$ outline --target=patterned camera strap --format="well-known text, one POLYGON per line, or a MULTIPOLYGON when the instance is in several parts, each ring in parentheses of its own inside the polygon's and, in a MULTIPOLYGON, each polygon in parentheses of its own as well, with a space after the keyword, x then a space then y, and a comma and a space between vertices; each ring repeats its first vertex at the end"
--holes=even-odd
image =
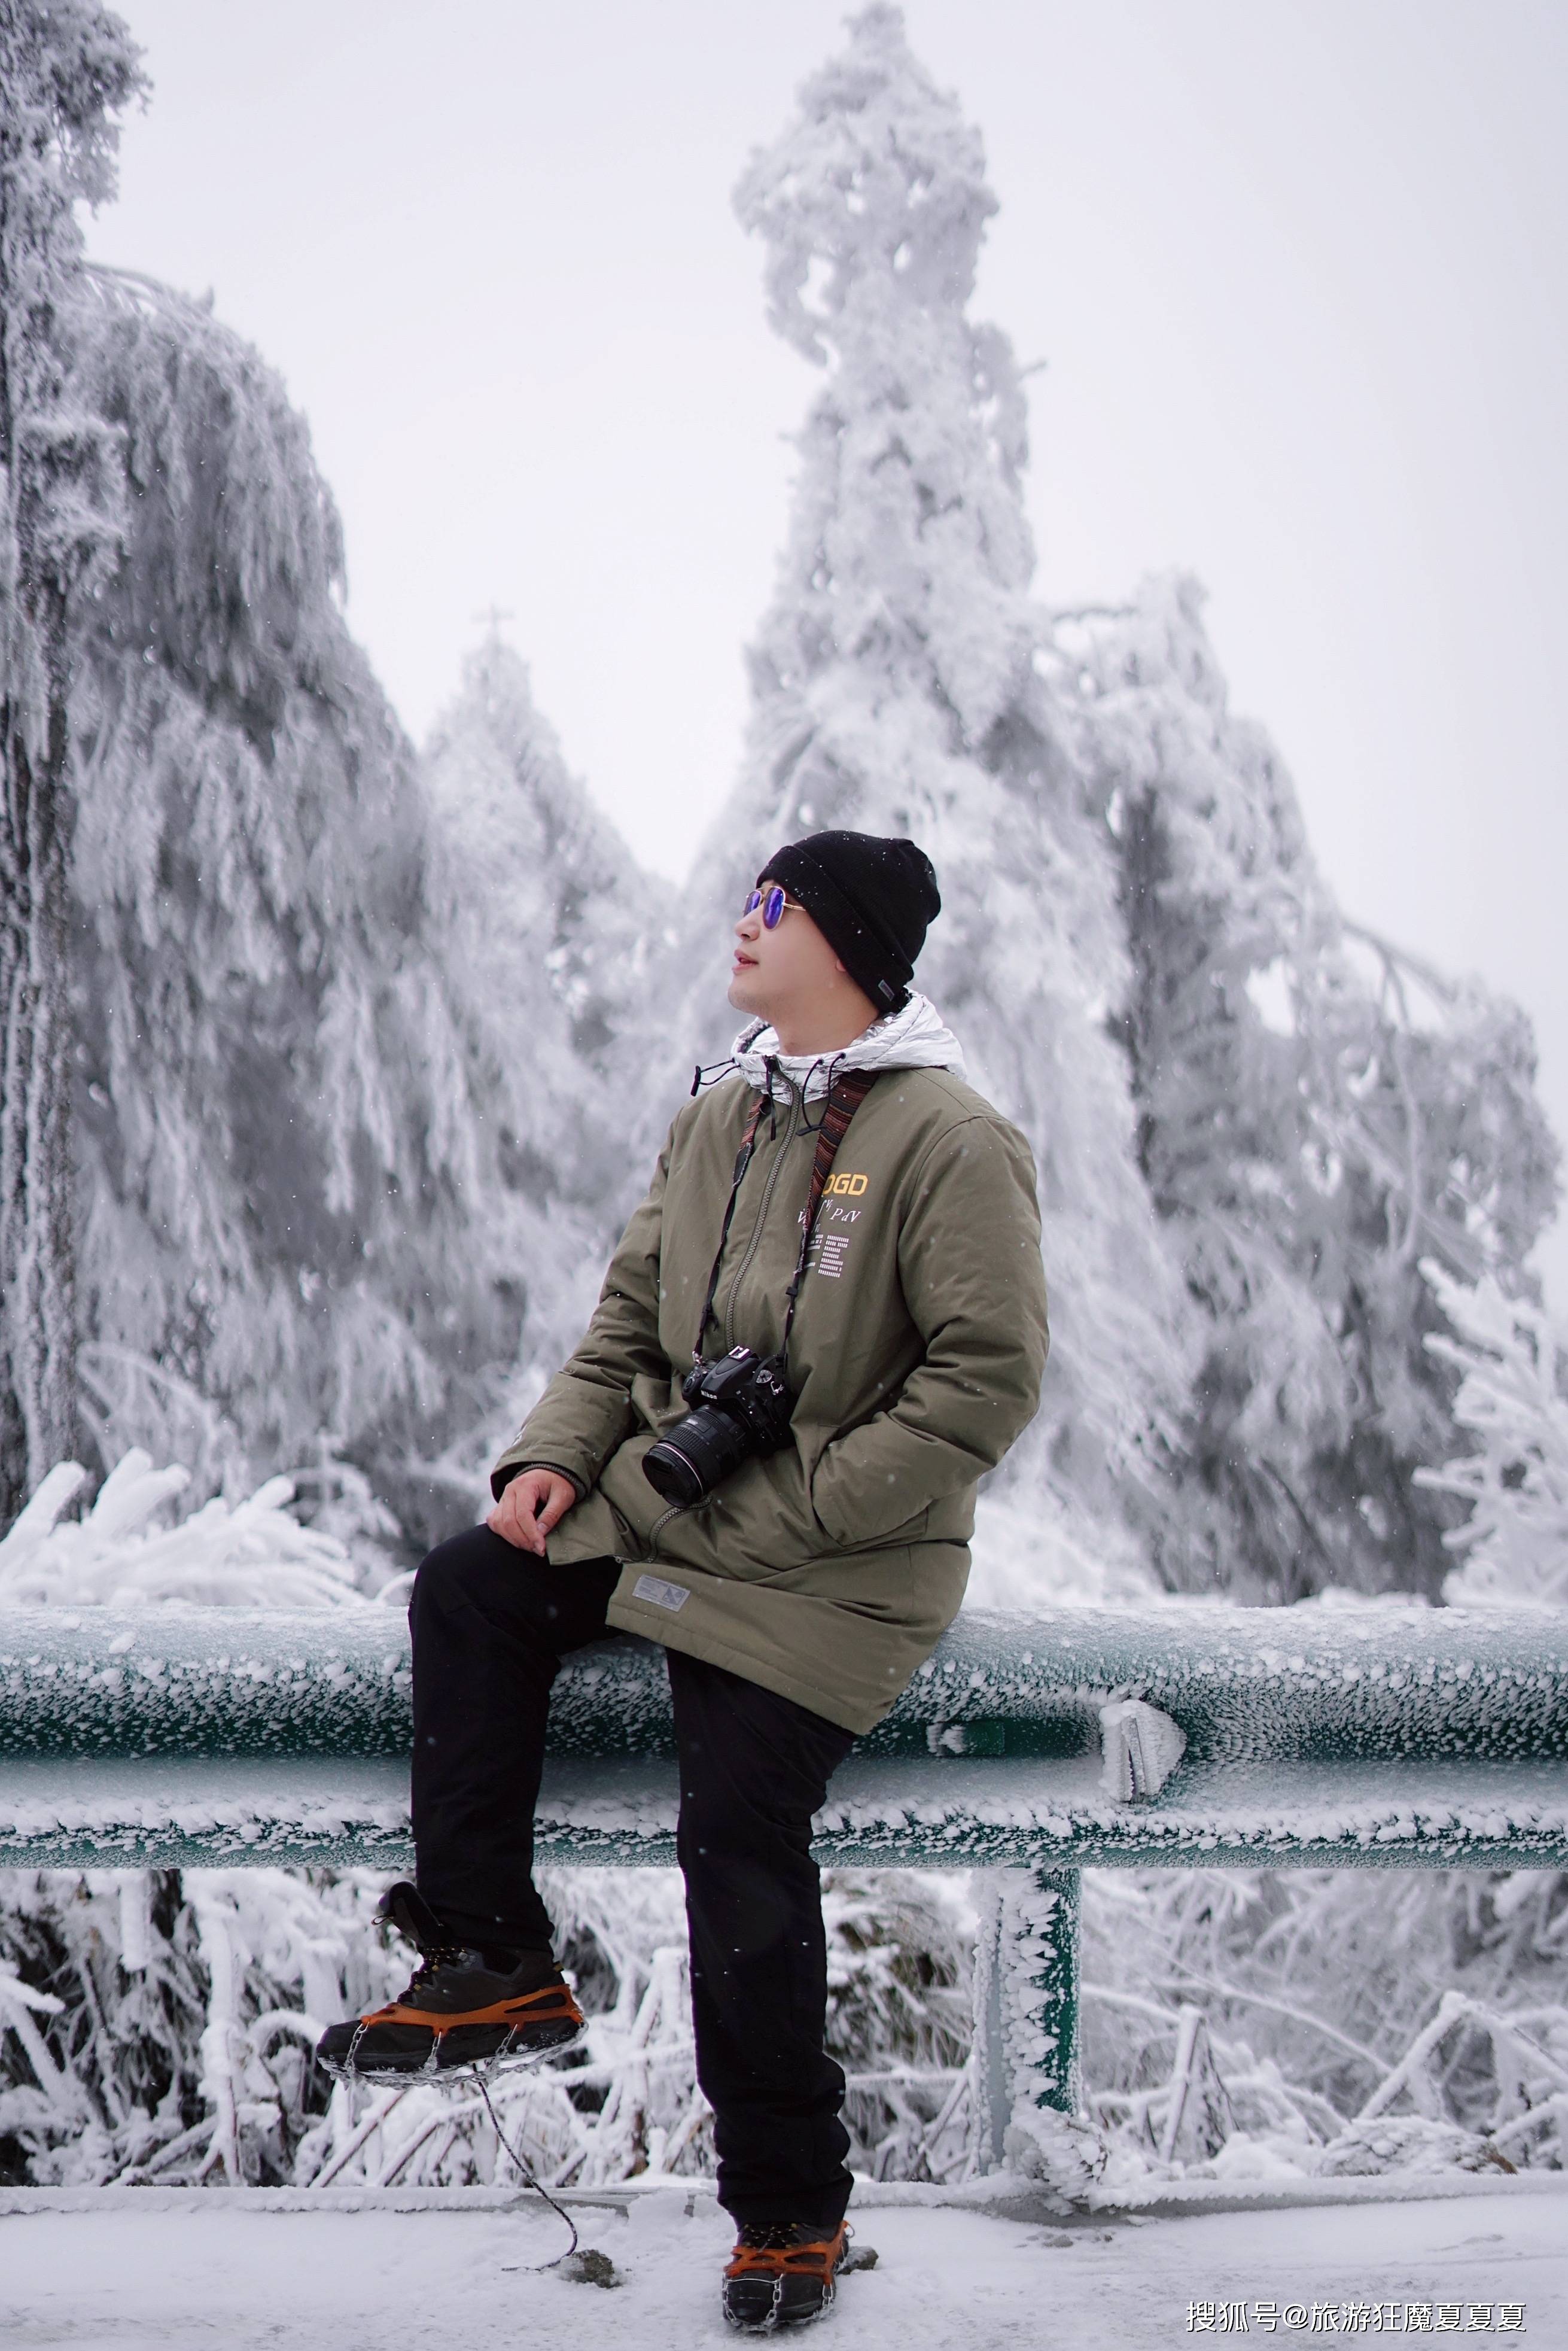
MULTIPOLYGON (((779 1353, 781 1359, 786 1352, 814 1228, 834 1158, 853 1115, 875 1081, 875 1073, 852 1071, 833 1081, 817 1132, 817 1143, 806 1206, 802 1217, 802 1237, 795 1271, 787 1292, 788 1307, 779 1353)), ((761 1092, 752 1106, 739 1147, 694 1350, 694 1362, 700 1361, 703 1342, 716 1294, 721 1263, 732 1223, 739 1188, 750 1161, 768 1094, 761 1092)))

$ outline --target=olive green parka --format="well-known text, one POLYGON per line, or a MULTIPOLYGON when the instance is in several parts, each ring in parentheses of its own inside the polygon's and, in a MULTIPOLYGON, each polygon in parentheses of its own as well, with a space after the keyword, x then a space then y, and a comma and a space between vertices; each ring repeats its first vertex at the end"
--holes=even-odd
MULTIPOLYGON (((650 1188, 618 1244, 585 1338, 541 1397, 491 1475, 496 1494, 523 1468, 550 1466, 572 1480, 580 1498, 548 1539, 552 1563, 613 1555, 624 1563, 610 1610, 611 1624, 723 1666, 859 1734, 881 1719, 959 1609, 967 1581, 977 1479, 999 1461, 1034 1414, 1049 1343, 1034 1163, 1022 1135, 949 1068, 888 1067, 877 1075, 841 1144, 820 1211, 789 1348, 793 1441, 776 1455, 748 1459, 696 1507, 674 1510, 643 1477, 643 1456, 687 1410, 681 1397, 741 1142, 758 1092, 737 1076, 721 1081, 675 1116, 650 1188)), ((778 1073, 739 1188, 702 1352, 710 1356, 743 1342, 766 1357, 779 1347, 822 1107, 778 1073)))

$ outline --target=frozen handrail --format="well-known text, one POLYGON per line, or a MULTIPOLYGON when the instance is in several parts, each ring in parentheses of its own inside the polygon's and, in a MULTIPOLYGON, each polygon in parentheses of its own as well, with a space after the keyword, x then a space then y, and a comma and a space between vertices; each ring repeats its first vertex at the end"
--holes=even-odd
MULTIPOLYGON (((1396 1605, 1327 1609, 1312 1604, 1293 1609, 1181 1608, 963 1614, 880 1728, 859 1744, 862 1755, 1064 1758, 1099 1750, 1100 1708, 1118 1699, 1141 1698, 1172 1719, 1186 1737, 1185 1771, 1200 1765, 1394 1760, 1568 1761, 1568 1618, 1542 1610, 1425 1610, 1396 1605)), ((410 1738, 407 1632, 401 1611, 0 1608, 0 1755, 388 1756, 406 1753, 410 1738)), ((652 1757, 673 1752, 668 1688, 657 1649, 623 1638, 591 1646, 567 1659, 552 1705, 551 1753, 571 1757, 652 1757)))
MULTIPOLYGON (((1276 1611, 1182 1605, 960 1616, 886 1719, 842 1766, 814 1826, 818 1855, 844 1863, 981 1868, 986 1875, 976 1973, 976 2111, 983 2167, 1039 2158, 1054 2179, 1083 2161, 1077 2048, 1079 1865, 1568 1866, 1568 1623, 1552 1612, 1308 1605, 1276 1611)), ((319 1863, 408 1868, 409 1654, 402 1614, 372 1606, 293 1612, 175 1607, 0 1609, 0 1864, 26 1866, 319 1863)), ((673 1859, 675 1800, 668 1685, 656 1648, 622 1638, 574 1653, 559 1678, 538 1825, 538 1851, 559 1862, 665 1863, 673 1859)))

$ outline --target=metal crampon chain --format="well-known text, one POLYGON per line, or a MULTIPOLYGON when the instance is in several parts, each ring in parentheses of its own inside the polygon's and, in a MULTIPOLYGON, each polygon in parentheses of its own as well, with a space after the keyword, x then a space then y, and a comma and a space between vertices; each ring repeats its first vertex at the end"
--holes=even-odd
POLYGON ((566 2054, 580 2044, 583 2036, 580 2028, 572 2040, 542 2047, 530 2046, 512 2033, 489 2057, 466 2059, 443 2068, 438 2063, 440 2035, 434 2035, 430 2054, 419 2067, 360 2068, 356 2061, 359 2046, 372 2019, 360 2021, 340 2068, 333 2068, 344 2081, 361 2081, 382 2086, 428 2085, 461 2080, 482 2072, 487 2080, 501 2073, 533 2069, 549 2058, 566 2054))
POLYGON ((518 2050, 511 2046, 515 2034, 486 2060, 471 2060, 438 2072, 436 2065, 438 2036, 433 2036, 432 2053, 424 2066, 393 2075, 361 2074, 355 2062, 360 2043, 368 2029, 369 2020, 361 2020, 355 2030, 341 2074, 349 2095, 350 2129, 353 2126, 353 2091, 359 2081, 385 2084, 395 2082, 399 2087, 466 2085, 469 2081, 476 2088, 498 2143, 513 2161, 525 2186, 534 2191, 566 2223, 570 2243, 549 2262, 526 2265, 530 2271, 548 2271, 577 2252, 580 2237, 570 2215, 548 2190, 502 2130, 489 2094, 489 2079, 511 2059, 536 2060, 555 2052, 518 2050))

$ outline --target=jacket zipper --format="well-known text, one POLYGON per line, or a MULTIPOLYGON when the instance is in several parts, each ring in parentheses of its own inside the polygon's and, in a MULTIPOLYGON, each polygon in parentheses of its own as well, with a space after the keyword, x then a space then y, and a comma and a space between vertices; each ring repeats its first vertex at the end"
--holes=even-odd
MULTIPOLYGON (((732 1318, 736 1292, 758 1249, 772 1196, 790 1144, 798 1134, 795 1122, 799 1107, 794 1090, 790 1089, 789 1123, 768 1177, 752 1235, 729 1286, 728 1303, 723 1328, 728 1344, 734 1344, 732 1318)), ((696 1505, 673 1505, 653 1522, 647 1538, 651 1548, 656 1551, 658 1539, 664 1527, 696 1505)))
POLYGON ((790 1086, 789 1122, 772 1167, 769 1171, 753 1231, 740 1263, 731 1280, 723 1327, 727 1346, 734 1346, 733 1312, 737 1290, 759 1247, 772 1197, 789 1150, 799 1132, 796 1125, 799 1104, 792 1081, 786 1081, 790 1086))
MULTIPOLYGON (((762 1231, 773 1202, 773 1193, 795 1137, 800 1129, 794 1125, 800 1105, 789 1085, 789 1123, 762 1191, 762 1205, 757 1210, 757 1218, 746 1251, 728 1285, 728 1309, 724 1316, 724 1336, 732 1348, 736 1340, 734 1319, 736 1294, 762 1243, 762 1231)), ((658 1540, 672 1519, 684 1519, 688 1510, 695 1510, 695 1502, 674 1502, 649 1527, 649 1550, 658 1551, 658 1540)))

